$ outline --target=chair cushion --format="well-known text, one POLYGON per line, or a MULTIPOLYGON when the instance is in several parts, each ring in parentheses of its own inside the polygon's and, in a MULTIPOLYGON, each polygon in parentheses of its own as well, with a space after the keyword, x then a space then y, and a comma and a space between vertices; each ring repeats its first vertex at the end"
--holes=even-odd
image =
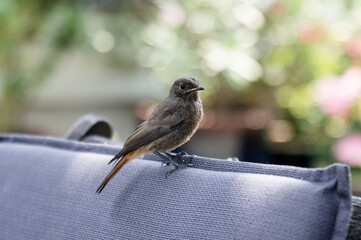
POLYGON ((349 176, 349 169, 346 165, 336 164, 324 169, 312 169, 231 161, 201 157, 194 157, 192 167, 182 169, 165 178, 165 174, 172 166, 161 166, 161 161, 156 155, 150 154, 141 159, 137 159, 126 165, 106 187, 100 195, 95 194, 96 189, 112 168, 106 164, 120 149, 119 147, 49 138, 24 135, 0 135, 0 239, 205 239, 345 239, 351 213, 351 196, 349 176))

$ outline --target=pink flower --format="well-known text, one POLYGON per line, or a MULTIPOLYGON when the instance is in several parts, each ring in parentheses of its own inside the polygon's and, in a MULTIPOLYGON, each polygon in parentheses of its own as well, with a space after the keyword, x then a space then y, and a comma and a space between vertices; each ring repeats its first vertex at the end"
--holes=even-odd
POLYGON ((311 22, 307 22, 300 25, 298 31, 298 38, 300 42, 307 43, 313 43, 318 41, 322 39, 324 35, 324 31, 322 27, 321 26, 311 22))
POLYGON ((333 147, 333 151, 334 155, 338 161, 346 163, 352 166, 361 166, 361 134, 359 133, 353 133, 336 142, 333 147))
POLYGON ((323 80, 316 86, 316 100, 324 112, 332 116, 338 116, 345 117, 356 102, 360 95, 361 91, 361 68, 355 67, 351 67, 342 75, 338 77, 334 77, 323 80))
POLYGON ((361 35, 357 35, 350 39, 350 41, 346 44, 345 49, 346 52, 348 56, 352 59, 355 64, 360 63, 361 63, 361 35))
POLYGON ((168 3, 163 6, 162 9, 159 14, 160 19, 164 21, 167 24, 173 27, 175 27, 180 25, 183 23, 184 23, 186 17, 185 12, 182 6, 175 2, 171 2, 173 3, 168 3))
POLYGON ((281 17, 285 15, 288 11, 287 7, 284 1, 285 0, 275 0, 271 6, 270 6, 268 15, 275 18, 276 17, 281 17))

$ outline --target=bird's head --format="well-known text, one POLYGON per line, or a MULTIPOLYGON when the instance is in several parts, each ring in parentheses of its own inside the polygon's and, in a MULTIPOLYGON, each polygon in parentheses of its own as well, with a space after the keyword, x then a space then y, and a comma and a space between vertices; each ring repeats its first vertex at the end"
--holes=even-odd
POLYGON ((188 77, 183 77, 176 80, 173 84, 170 91, 170 94, 183 99, 196 100, 197 100, 199 96, 198 92, 205 89, 203 87, 199 86, 199 80, 195 77, 192 76, 188 77))

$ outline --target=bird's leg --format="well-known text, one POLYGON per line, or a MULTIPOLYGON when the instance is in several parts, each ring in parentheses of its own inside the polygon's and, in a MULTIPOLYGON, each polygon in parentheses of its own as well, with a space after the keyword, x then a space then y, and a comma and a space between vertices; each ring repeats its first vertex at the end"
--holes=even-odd
POLYGON ((188 167, 193 165, 191 163, 193 159, 193 156, 189 156, 188 158, 182 158, 182 156, 189 155, 185 152, 183 151, 181 152, 176 154, 167 152, 166 155, 170 157, 173 161, 171 161, 174 167, 174 169, 167 172, 165 176, 165 178, 167 178, 173 173, 180 168, 183 168, 188 167), (172 159, 176 158, 179 160, 176 162, 172 159))
POLYGON ((168 152, 164 153, 168 156, 166 156, 159 152, 154 152, 155 154, 161 158, 163 162, 162 165, 165 164, 167 165, 172 164, 174 167, 175 168, 171 170, 166 173, 165 178, 166 178, 180 168, 184 168, 192 165, 191 163, 193 159, 193 156, 189 156, 188 158, 182 158, 182 156, 189 155, 185 152, 183 151, 179 153, 172 153, 168 152))
MULTIPOLYGON (((163 163, 164 164, 168 166, 171 162, 173 165, 178 164, 176 163, 172 160, 162 154, 163 153, 158 152, 154 152, 156 155, 160 157, 163 162, 162 165, 163 167, 163 163)), ((169 156, 168 153, 167 155, 169 156)))
POLYGON ((187 156, 188 154, 184 151, 180 151, 182 152, 176 153, 166 152, 165 154, 170 157, 172 158, 176 157, 187 156))
POLYGON ((188 155, 185 151, 183 151, 178 153, 172 153, 168 152, 164 153, 168 156, 173 159, 176 158, 178 159, 177 163, 186 167, 194 165, 191 163, 193 159, 193 157, 192 155, 188 155), (186 158, 181 158, 184 156, 189 156, 186 158))

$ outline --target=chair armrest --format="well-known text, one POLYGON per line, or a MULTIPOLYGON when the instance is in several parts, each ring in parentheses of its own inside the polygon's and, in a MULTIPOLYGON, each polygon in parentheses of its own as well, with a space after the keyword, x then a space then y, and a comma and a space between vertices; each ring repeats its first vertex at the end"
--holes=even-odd
POLYGON ((347 240, 352 240, 361 239, 361 198, 359 197, 353 196, 352 198, 352 202, 353 210, 349 227, 348 232, 347 240))

